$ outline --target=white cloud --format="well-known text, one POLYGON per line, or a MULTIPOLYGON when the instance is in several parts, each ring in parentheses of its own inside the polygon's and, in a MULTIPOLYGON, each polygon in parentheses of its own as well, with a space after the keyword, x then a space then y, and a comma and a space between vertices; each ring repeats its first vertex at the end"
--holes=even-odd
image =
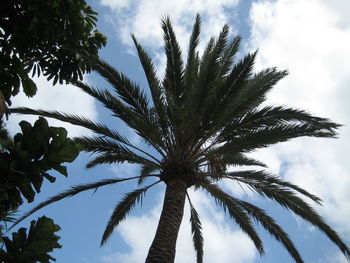
POLYGON ((349 261, 338 251, 330 251, 325 257, 317 261, 316 263, 330 263, 328 262, 337 263, 348 263, 349 261))
POLYGON ((272 151, 275 159, 275 164, 282 163, 286 166, 286 178, 323 198, 324 206, 318 209, 349 243, 350 226, 348 222, 350 207, 350 167, 347 154, 350 144, 350 130, 348 126, 350 122, 350 110, 348 106, 350 75, 349 61, 350 57, 350 30, 347 10, 350 8, 350 1, 317 1, 285 0, 276 2, 264 1, 254 3, 251 10, 252 44, 251 49, 259 48, 258 67, 275 66, 281 69, 289 69, 290 75, 280 82, 269 95, 269 102, 277 105, 282 104, 307 110, 317 115, 330 118, 347 126, 340 128, 339 140, 315 139, 300 139, 273 147, 272 151))
MULTIPOLYGON (((37 94, 31 98, 26 97, 24 93, 20 92, 17 96, 13 97, 11 107, 26 107, 36 109, 40 109, 64 112, 65 113, 72 113, 92 119, 97 119, 97 113, 94 99, 90 96, 86 94, 76 87, 72 85, 62 85, 58 84, 52 87, 52 81, 48 81, 43 77, 38 78, 36 77, 32 80, 34 80, 38 88, 37 94)), ((18 124, 22 119, 32 123, 39 118, 38 116, 11 114, 7 126, 12 134, 16 133, 20 130, 18 124)), ((70 137, 89 134, 88 130, 83 128, 58 121, 52 119, 48 119, 50 125, 53 126, 66 128, 70 137)))
POLYGON ((112 171, 116 176, 117 177, 127 177, 138 176, 139 174, 139 166, 134 164, 124 163, 119 163, 116 165, 112 165, 108 166, 108 170, 112 171))
MULTIPOLYGON (((247 236, 240 231, 232 228, 232 224, 228 224, 224 217, 223 211, 219 211, 208 198, 207 196, 200 192, 196 192, 190 191, 191 199, 195 206, 200 216, 203 227, 204 243, 204 262, 235 263, 245 263, 252 262, 256 256, 256 251, 254 245, 247 236)), ((140 216, 129 216, 117 229, 122 238, 130 248, 130 252, 124 253, 116 252, 103 257, 102 261, 107 263, 112 262, 117 262, 132 263, 143 262, 147 255, 148 250, 154 236, 161 210, 161 201, 150 212, 140 216)), ((194 262, 195 258, 195 254, 192 241, 189 219, 189 207, 186 203, 184 217, 181 226, 177 243, 175 263, 181 263, 194 262)), ((159 194, 159 200, 161 200, 163 195, 159 194)))
POLYGON ((101 0, 101 4, 107 6, 108 6, 113 9, 126 8, 131 4, 131 1, 127 0, 101 0))

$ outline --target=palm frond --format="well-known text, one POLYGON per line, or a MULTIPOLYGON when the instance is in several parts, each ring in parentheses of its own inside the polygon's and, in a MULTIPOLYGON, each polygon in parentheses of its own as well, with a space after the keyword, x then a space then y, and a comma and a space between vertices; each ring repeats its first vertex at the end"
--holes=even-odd
POLYGON ((230 111, 233 113, 234 112, 241 114, 250 110, 255 107, 258 107, 265 99, 266 93, 280 80, 288 74, 287 71, 279 71, 275 68, 269 68, 258 73, 243 86, 239 93, 229 104, 230 111))
POLYGON ((127 151, 129 149, 123 146, 119 143, 114 140, 105 137, 97 136, 80 136, 78 137, 74 137, 73 140, 78 143, 83 145, 84 147, 84 151, 94 153, 106 152, 115 150, 117 151, 120 149, 127 151))
POLYGON ((190 87, 196 80, 198 72, 198 64, 196 61, 197 53, 196 49, 199 43, 200 30, 201 26, 201 20, 199 15, 197 14, 190 39, 186 67, 184 77, 184 85, 187 90, 184 90, 185 94, 188 94, 188 89, 190 89, 190 87))
POLYGON ((298 192, 303 195, 309 198, 319 205, 323 201, 318 197, 310 193, 304 189, 298 186, 283 180, 280 177, 272 175, 264 171, 258 171, 250 170, 252 171, 246 170, 248 171, 244 171, 230 172, 225 174, 224 177, 232 179, 246 184, 254 189, 257 188, 265 188, 278 189, 281 191, 291 189, 298 192))
POLYGON ((164 44, 166 59, 166 64, 165 75, 163 79, 162 84, 164 91, 167 108, 167 112, 169 123, 168 122, 169 144, 174 145, 176 140, 180 137, 181 132, 183 129, 179 126, 183 123, 179 120, 183 119, 183 111, 181 110, 182 98, 184 90, 184 64, 182 58, 182 53, 171 24, 169 17, 165 16, 161 21, 161 25, 163 32, 164 44))
POLYGON ((98 155, 94 159, 90 161, 86 164, 86 168, 92 168, 98 165, 105 164, 122 163, 126 162, 130 164, 143 164, 146 160, 137 156, 130 155, 129 153, 112 153, 106 152, 98 155))
MULTIPOLYGON (((204 143, 211 137, 216 135, 224 127, 229 123, 232 118, 232 113, 230 105, 230 99, 238 96, 242 88, 248 81, 251 77, 254 64, 257 52, 247 55, 237 63, 235 64, 230 73, 217 87, 215 92, 215 96, 212 96, 212 104, 211 110, 205 117, 206 121, 206 125, 197 126, 201 129, 197 132, 197 140, 194 140, 193 150, 196 151, 201 148, 204 143)), ((204 52, 202 60, 207 56, 206 52, 210 54, 212 48, 215 40, 211 39, 208 44, 206 51, 204 52)), ((195 105, 192 107, 197 107, 196 100, 197 96, 194 92, 192 95, 193 101, 188 105, 195 105)), ((201 124, 201 119, 197 118, 194 121, 201 124)), ((196 112, 191 112, 192 116, 196 116, 196 112)))
POLYGON ((139 180, 138 181, 138 185, 139 185, 143 184, 145 179, 148 177, 154 172, 160 169, 158 167, 154 165, 147 164, 143 164, 141 167, 139 180))
MULTIPOLYGON (((227 44, 227 40, 229 29, 229 25, 224 25, 220 33, 218 38, 215 42, 212 48, 208 53, 206 57, 204 55, 202 60, 199 74, 198 95, 197 100, 199 100, 198 104, 201 106, 201 114, 205 113, 211 105, 208 105, 208 100, 210 101, 215 92, 214 86, 217 85, 218 79, 221 72, 220 63, 220 59, 225 49, 227 44)), ((207 118, 203 118, 204 121, 207 118)))
POLYGON ((226 165, 235 166, 258 166, 266 168, 268 166, 264 163, 263 163, 260 161, 253 158, 247 157, 246 155, 242 154, 237 154, 235 155, 228 155, 230 156, 225 155, 222 159, 224 163, 225 162, 226 165))
POLYGON ((162 142, 161 135, 156 125, 152 122, 151 114, 150 116, 149 113, 144 113, 147 114, 142 116, 133 110, 116 98, 107 90, 98 90, 92 87, 85 83, 77 82, 75 85, 80 88, 85 92, 102 102, 104 106, 112 111, 116 117, 120 118, 121 120, 131 128, 140 136, 155 148, 158 152, 164 156, 164 152, 163 151, 164 147, 162 142))
POLYGON ((213 127, 220 127, 224 124, 230 123, 232 116, 239 116, 259 106, 265 99, 266 93, 282 78, 287 75, 287 71, 277 71, 276 68, 270 68, 262 71, 252 76, 252 69, 257 52, 256 52, 247 56, 239 63, 235 66, 225 82, 219 90, 219 94, 225 96, 213 112, 216 115, 210 119, 214 119, 217 124, 213 127))
POLYGON ((215 199, 216 203, 222 207, 239 226, 249 237, 252 240, 260 255, 264 254, 263 244, 258 234, 255 229, 253 224, 247 212, 234 202, 232 202, 232 197, 223 191, 217 186, 213 184, 205 183, 201 183, 201 187, 205 190, 215 199))
MULTIPOLYGON (((182 52, 177 40, 169 18, 167 16, 162 19, 161 24, 163 30, 165 51, 167 59, 165 75, 163 83, 167 96, 172 98, 175 100, 172 102, 178 102, 180 97, 183 93, 183 88, 184 64, 182 58, 182 52)), ((169 100, 168 103, 170 105, 169 100)))
POLYGON ((152 98, 157 115, 159 119, 159 122, 163 130, 167 130, 168 123, 165 106, 164 97, 163 91, 161 87, 161 84, 157 76, 155 68, 151 59, 147 53, 137 41, 135 35, 131 35, 138 53, 139 58, 146 76, 151 93, 152 98))
POLYGON ((197 263, 202 263, 203 261, 203 245, 204 241, 203 240, 202 229, 202 225, 198 214, 192 203, 188 194, 187 192, 187 198, 189 202, 190 206, 191 214, 190 219, 192 236, 193 242, 197 257, 197 263))
POLYGON ((226 105, 232 96, 237 96, 248 80, 251 78, 256 56, 257 56, 257 50, 256 52, 245 55, 239 62, 235 64, 231 70, 229 75, 225 78, 224 82, 218 89, 218 97, 221 107, 226 108, 226 105))
POLYGON ((17 113, 29 115, 37 115, 56 119, 62 121, 66 122, 86 128, 97 133, 111 138, 115 140, 125 144, 130 145, 130 143, 125 137, 120 135, 118 132, 110 129, 106 126, 83 117, 73 114, 67 114, 56 111, 34 110, 29 108, 23 107, 18 108, 13 108, 9 110, 12 113, 17 113))
POLYGON ((234 65, 229 75, 224 79, 222 84, 218 85, 216 92, 216 97, 215 99, 216 103, 209 116, 207 117, 214 122, 211 129, 209 129, 211 135, 217 131, 220 127, 225 126, 224 124, 228 123, 228 119, 232 117, 231 105, 231 100, 236 97, 240 94, 241 90, 245 85, 251 77, 254 64, 257 52, 247 55, 237 63, 234 65))
POLYGON ((140 87, 112 66, 103 60, 97 57, 94 56, 85 58, 91 63, 92 68, 96 71, 109 82, 122 100, 133 108, 133 110, 141 116, 148 116, 149 112, 148 101, 144 93, 140 87))
POLYGON ((112 95, 108 90, 104 89, 97 89, 93 87, 86 83, 81 82, 77 82, 74 84, 88 94, 100 101, 103 105, 105 107, 113 112, 115 116, 119 118, 123 121, 130 127, 138 132, 139 132, 140 128, 137 124, 144 120, 148 120, 150 115, 141 115, 137 114, 134 110, 123 103, 117 98, 112 95))
POLYGON ((95 153, 101 153, 95 159, 87 164, 87 167, 90 168, 98 164, 109 163, 120 163, 125 162, 141 164, 148 164, 152 165, 157 166, 160 161, 152 156, 152 160, 146 158, 137 154, 128 148, 117 142, 107 138, 95 136, 91 137, 85 136, 75 137, 74 141, 84 146, 84 151, 95 153))
POLYGON ((267 147, 270 145, 278 143, 287 141, 294 138, 303 137, 320 137, 333 138, 337 136, 335 129, 321 128, 318 126, 314 126, 308 123, 293 123, 289 124, 279 124, 272 126, 264 126, 259 128, 255 130, 246 131, 245 133, 225 135, 224 137, 219 137, 219 142, 228 142, 214 150, 218 153, 224 154, 228 153, 247 152, 261 148, 267 147))
POLYGON ((8 210, 4 209, 0 211, 0 244, 3 243, 3 231, 7 231, 8 229, 8 223, 11 223, 16 221, 16 217, 18 212, 18 210, 14 209, 8 210))
POLYGON ((201 159, 198 159, 198 163, 202 163, 202 166, 206 166, 206 161, 210 162, 210 160, 214 159, 218 159, 227 169, 227 166, 258 166, 266 168, 268 166, 267 165, 258 160, 254 159, 255 158, 248 157, 244 154, 239 153, 235 153, 222 155, 215 149, 211 150, 213 151, 209 150, 201 159))
POLYGON ((221 67, 228 66, 230 58, 227 58, 231 55, 227 52, 227 47, 229 27, 228 25, 224 25, 224 26, 213 46, 209 52, 203 56, 203 57, 198 78, 199 80, 197 89, 198 91, 195 95, 198 101, 195 106, 198 107, 197 112, 194 114, 200 116, 196 118, 199 118, 201 120, 199 129, 198 138, 199 139, 204 136, 213 121, 211 117, 214 107, 218 103, 217 98, 217 88, 218 84, 222 81, 222 77, 223 71, 229 70, 221 67))
POLYGON ((234 198, 232 198, 232 201, 237 203, 241 207, 253 218, 259 223, 278 241, 284 246, 289 253, 295 260, 298 263, 302 263, 304 262, 301 257, 298 251, 286 232, 277 224, 273 218, 266 214, 266 212, 260 208, 253 205, 247 202, 234 198))
POLYGON ((206 134, 210 129, 212 121, 211 114, 214 109, 212 104, 212 98, 216 91, 216 86, 219 81, 218 79, 220 72, 220 58, 227 44, 228 26, 225 24, 217 40, 211 38, 206 47, 200 60, 199 71, 197 74, 196 80, 192 81, 192 85, 188 89, 184 103, 185 113, 183 122, 188 126, 183 126, 186 132, 191 131, 190 136, 186 135, 184 137, 189 137, 193 139, 188 145, 189 150, 194 148, 194 151, 198 150, 208 138, 206 134), (210 110, 210 115, 208 112, 210 110))
POLYGON ((160 182, 161 181, 157 181, 157 182, 143 188, 137 189, 125 195, 123 199, 118 203, 113 212, 108 222, 102 237, 101 244, 101 246, 104 245, 111 235, 116 226, 121 222, 138 202, 142 201, 142 198, 146 191, 151 187, 160 182))
POLYGON ((327 224, 326 224, 321 216, 307 203, 293 192, 287 189, 281 187, 275 184, 262 184, 257 183, 255 184, 249 184, 249 186, 259 194, 265 197, 267 197, 275 201, 283 207, 288 209, 294 213, 310 223, 315 226, 327 235, 329 239, 333 241, 336 244, 346 257, 350 258, 350 250, 335 231, 327 224))
MULTIPOLYGON (((37 115, 52 118, 66 122, 86 128, 91 130, 97 133, 111 138, 117 141, 127 145, 132 148, 146 155, 157 162, 159 161, 151 155, 134 145, 129 142, 126 137, 122 136, 116 131, 110 129, 106 126, 102 124, 89 120, 89 119, 72 114, 66 114, 55 111, 35 110, 23 107, 19 108, 14 108, 9 111, 12 113, 16 113, 32 115, 37 115)), ((157 151, 163 154, 161 148, 157 151)))
POLYGON ((61 200, 68 197, 71 197, 77 194, 87 190, 96 189, 102 186, 113 184, 125 181, 137 179, 140 177, 138 176, 134 177, 125 178, 115 179, 117 178, 110 179, 106 179, 96 182, 87 184, 79 185, 74 186, 67 190, 63 192, 51 197, 45 201, 40 203, 22 216, 9 228, 11 229, 26 218, 34 213, 40 209, 50 204, 61 200))
POLYGON ((219 69, 220 67, 219 79, 220 79, 226 76, 229 72, 231 68, 233 63, 233 59, 237 52, 238 52, 241 40, 241 38, 240 36, 236 36, 225 49, 223 53, 220 58, 220 64, 219 69))
POLYGON ((244 132, 247 130, 255 130, 261 127, 270 125, 274 126, 279 124, 288 123, 306 123, 321 129, 326 129, 330 131, 333 131, 342 125, 332 122, 326 118, 322 118, 314 116, 302 110, 288 108, 281 106, 266 106, 260 109, 254 109, 239 117, 233 118, 230 123, 221 134, 230 133, 232 134, 237 133, 244 132))
MULTIPOLYGON (((278 201, 281 205, 286 207, 292 211, 303 219, 309 222, 320 230, 327 235, 330 240, 333 241, 347 258, 350 259, 350 250, 339 236, 329 225, 325 223, 324 219, 310 206, 306 202, 301 202, 294 197, 292 200, 280 199, 278 201)), ((291 197, 287 197, 287 199, 289 198, 291 197)))

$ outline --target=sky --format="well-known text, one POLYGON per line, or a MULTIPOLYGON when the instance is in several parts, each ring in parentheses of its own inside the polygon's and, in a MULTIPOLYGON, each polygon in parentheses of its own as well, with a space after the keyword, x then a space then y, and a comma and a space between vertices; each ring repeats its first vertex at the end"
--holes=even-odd
MULTIPOLYGON (((302 138, 257 151, 253 155, 268 164, 270 171, 310 191, 323 199, 323 205, 315 208, 350 246, 350 163, 347 158, 350 145, 350 109, 348 105, 350 76, 350 21, 348 17, 350 5, 349 0, 280 0, 274 1, 260 0, 254 1, 248 0, 180 0, 176 1, 148 0, 92 0, 87 2, 99 13, 98 29, 108 37, 108 45, 100 51, 101 57, 147 89, 146 81, 129 35, 133 33, 154 59, 160 77, 163 73, 165 61, 162 45, 161 17, 168 13, 172 21, 180 44, 185 54, 192 26, 197 12, 202 16, 201 51, 211 36, 217 35, 225 23, 231 24, 231 37, 240 34, 243 38, 240 56, 259 49, 255 70, 273 66, 288 70, 290 74, 278 84, 268 95, 267 104, 289 106, 304 109, 316 115, 329 118, 344 125, 339 131, 339 139, 318 139, 302 138)), ((153 238, 162 204, 163 184, 151 189, 144 200, 115 231, 108 243, 103 248, 99 245, 104 228, 114 207, 124 194, 136 187, 136 183, 123 183, 98 190, 95 194, 87 192, 52 205, 36 213, 20 225, 26 227, 30 221, 44 214, 54 219, 62 228, 59 234, 63 248, 52 253, 58 262, 93 263, 108 263, 113 262, 134 263, 143 262, 153 238)), ((228 218, 205 193, 191 190, 190 194, 202 220, 205 246, 204 262, 235 263, 265 263, 294 262, 281 245, 259 228, 267 253, 261 258, 250 240, 228 218)), ((346 259, 327 237, 312 226, 270 201, 263 200, 248 190, 228 183, 223 183, 225 190, 234 195, 265 208, 289 234, 307 263, 345 263, 346 259)), ((53 85, 39 77, 36 81, 39 88, 38 95, 29 99, 22 94, 13 98, 14 105, 76 113, 107 124, 125 134, 133 143, 142 145, 139 138, 92 99, 71 85, 53 85)), ((68 165, 69 173, 68 179, 58 174, 55 184, 45 184, 35 203, 22 206, 22 212, 27 211, 35 204, 74 185, 95 181, 106 178, 134 176, 138 173, 138 167, 124 164, 104 166, 85 170, 85 165, 91 157, 87 154, 81 154, 75 162, 68 165)), ((189 208, 187 203, 177 245, 176 263, 196 262, 190 233, 189 208)), ((88 135, 90 131, 51 120, 51 125, 68 127, 69 136, 88 135)), ((33 121, 38 117, 19 116, 10 116, 8 126, 13 134, 18 130, 18 122, 23 119, 33 121)), ((85 81, 97 87, 106 88, 108 84, 95 74, 85 75, 85 81)))

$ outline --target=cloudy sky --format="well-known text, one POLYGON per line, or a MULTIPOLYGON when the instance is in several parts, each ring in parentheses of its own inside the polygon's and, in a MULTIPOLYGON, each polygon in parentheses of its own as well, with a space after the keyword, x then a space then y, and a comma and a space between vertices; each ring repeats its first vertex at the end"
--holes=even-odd
MULTIPOLYGON (((108 45, 100 51, 101 56, 130 77, 146 88, 146 82, 131 42, 130 33, 134 33, 154 59, 160 76, 164 70, 164 60, 160 19, 163 15, 169 14, 181 45, 186 52, 189 36, 197 12, 202 16, 202 48, 211 35, 217 35, 224 23, 230 24, 232 36, 239 34, 243 37, 242 54, 259 49, 256 70, 276 65, 279 69, 288 69, 290 74, 277 85, 268 97, 268 104, 285 105, 302 108, 316 115, 329 118, 344 125, 339 132, 339 140, 317 139, 299 139, 253 153, 268 164, 271 171, 316 194, 324 200, 323 206, 317 209, 350 246, 350 163, 347 158, 350 145, 350 109, 348 105, 350 78, 350 21, 348 17, 350 6, 349 0, 281 0, 277 1, 201 0, 101 0, 87 2, 99 13, 98 29, 108 37, 108 45)), ((143 262, 153 237, 162 203, 163 186, 154 188, 139 207, 123 222, 106 245, 100 249, 99 244, 101 236, 112 209, 125 193, 136 186, 132 182, 97 190, 96 194, 88 193, 57 203, 34 215, 31 220, 43 214, 53 218, 63 228, 60 232, 62 248, 54 253, 58 262, 93 263, 107 263, 112 262, 135 263, 143 262)), ((192 192, 191 196, 200 214, 204 228, 205 248, 205 262, 234 263, 293 262, 286 251, 265 232, 261 231, 267 254, 261 258, 257 253, 251 241, 234 225, 227 218, 203 192, 192 192)), ((240 197, 254 202, 269 211, 292 237, 307 263, 345 263, 345 258, 327 238, 316 229, 270 202, 265 201, 236 186, 226 185, 227 190, 240 197)), ((138 139, 117 120, 112 118, 92 99, 70 85, 52 87, 44 79, 37 79, 39 94, 30 100, 20 95, 14 99, 15 105, 72 112, 113 125, 137 143, 138 139)), ((47 184, 37 202, 65 189, 71 185, 85 183, 104 178, 129 176, 137 173, 138 167, 127 165, 105 166, 90 170, 83 168, 89 155, 83 154, 69 168, 69 179, 57 174, 57 184, 47 184)), ((176 263, 196 262, 190 234, 188 208, 187 206, 178 241, 176 263)), ((86 81, 100 87, 106 87, 106 83, 93 74, 86 76, 86 81)), ((87 134, 86 130, 75 127, 67 127, 71 136, 87 134)), ((9 127, 15 132, 18 121, 29 117, 15 116, 10 119, 9 127)), ((50 122, 54 125, 65 125, 57 122, 50 122)))

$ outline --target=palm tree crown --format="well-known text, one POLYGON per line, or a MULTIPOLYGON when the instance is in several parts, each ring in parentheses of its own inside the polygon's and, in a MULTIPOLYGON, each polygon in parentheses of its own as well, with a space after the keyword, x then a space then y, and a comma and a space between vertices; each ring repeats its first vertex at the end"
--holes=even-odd
POLYGON ((182 59, 182 54, 169 19, 165 17, 162 21, 165 51, 167 62, 163 81, 158 78, 153 64, 149 56, 133 35, 132 37, 148 82, 151 98, 135 83, 103 60, 95 57, 87 58, 95 70, 110 83, 116 96, 106 89, 97 89, 83 82, 77 82, 75 85, 99 101, 117 117, 136 132, 157 154, 152 154, 148 151, 133 144, 124 136, 104 125, 79 116, 55 112, 23 108, 11 109, 15 113, 42 115, 85 127, 93 131, 95 136, 74 138, 88 152, 97 153, 96 157, 88 163, 86 167, 93 167, 100 164, 109 164, 126 162, 141 165, 140 175, 131 178, 107 179, 94 183, 76 186, 40 204, 23 216, 21 220, 43 207, 51 203, 84 191, 123 181, 137 179, 141 185, 147 177, 159 178, 152 184, 141 187, 129 193, 116 205, 102 238, 101 244, 105 243, 117 225, 122 221, 150 187, 160 182, 164 183, 166 187, 163 208, 156 234, 145 262, 173 262, 178 231, 182 220, 185 198, 189 199, 192 233, 198 263, 203 262, 203 245, 202 228, 199 216, 188 196, 187 191, 191 187, 204 190, 212 197, 252 240, 260 254, 264 253, 263 244, 254 226, 254 220, 264 228, 285 247, 296 262, 304 262, 285 231, 262 209, 248 202, 227 194, 217 185, 218 181, 225 179, 244 184, 261 196, 271 199, 298 215, 321 230, 349 257, 350 251, 334 230, 328 226, 309 204, 299 196, 303 195, 320 205, 320 199, 299 187, 265 171, 265 164, 246 155, 257 149, 302 136, 321 137, 335 137, 339 125, 327 119, 313 116, 301 110, 280 106, 263 106, 267 92, 281 79, 287 75, 287 71, 281 71, 271 67, 254 74, 253 67, 257 52, 246 55, 238 62, 236 58, 240 43, 240 36, 228 40, 229 26, 225 25, 217 38, 211 38, 201 56, 197 50, 200 32, 200 17, 197 16, 190 40, 186 64, 182 59), (256 169, 241 169, 249 165, 256 169), (231 170, 226 169, 233 166, 240 169, 231 170))

